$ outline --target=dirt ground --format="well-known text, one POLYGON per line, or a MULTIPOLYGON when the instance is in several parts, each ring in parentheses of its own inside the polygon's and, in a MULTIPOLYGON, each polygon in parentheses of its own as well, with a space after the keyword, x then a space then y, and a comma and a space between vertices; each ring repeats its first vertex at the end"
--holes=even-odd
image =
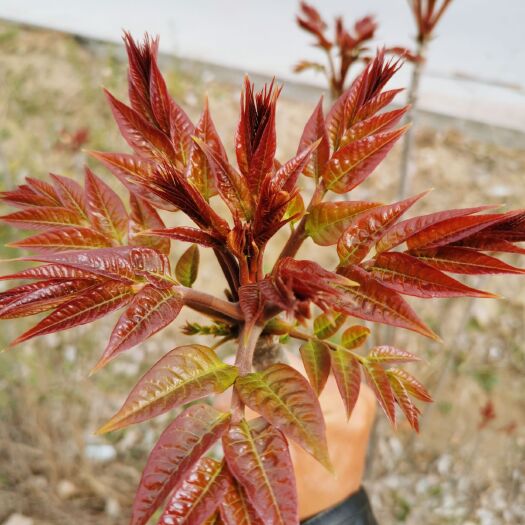
MULTIPOLYGON (((525 365, 525 280, 514 276, 483 279, 475 284, 504 296, 504 300, 460 300, 414 304, 425 320, 443 336, 443 346, 406 333, 397 333, 395 342, 425 358, 413 371, 430 388, 436 402, 424 412, 421 435, 414 436, 403 423, 394 432, 380 416, 372 444, 366 483, 380 524, 434 525, 448 524, 513 525, 525 522, 525 402, 523 398, 525 365), (481 412, 491 402, 496 417, 480 428, 481 412)), ((159 355, 184 340, 175 324, 144 346, 119 358, 110 368, 88 379, 87 375, 101 351, 111 326, 109 319, 92 326, 38 339, 0 356, 0 524, 24 515, 35 524, 124 525, 145 458, 166 422, 166 416, 106 437, 95 437, 92 432, 117 408, 142 371, 159 355)), ((118 96, 125 97, 125 67, 119 46, 94 45, 73 37, 0 23, 0 191, 21 182, 25 176, 44 177, 48 171, 81 178, 86 157, 77 143, 85 132, 89 135, 81 148, 126 151, 117 133, 100 88, 106 86, 118 96)), ((425 129, 418 127, 412 191, 436 188, 417 211, 433 210, 484 203, 503 203, 512 208, 525 203, 525 152, 474 140, 454 130, 425 129)), ((195 119, 207 91, 215 121, 230 150, 237 118, 239 87, 220 83, 209 71, 189 72, 168 59, 163 66, 172 93, 195 119)), ((312 106, 287 99, 285 86, 278 108, 279 158, 292 155, 312 106)), ((395 197, 399 153, 397 148, 354 197, 387 201, 395 197)), ((29 324, 26 320, 2 323, 0 342, 2 347, 29 324)), ((199 284, 210 287, 215 280, 215 269, 200 273, 199 284)), ((16 233, 0 225, 2 245, 16 233)), ((12 258, 17 252, 2 250, 1 258, 12 258)), ((88 161, 108 181, 108 172, 88 161)), ((2 274, 10 270, 11 263, 2 263, 2 274)), ((389 331, 380 330, 380 337, 390 336, 389 331)), ((306 243, 305 253, 314 246, 306 243)))

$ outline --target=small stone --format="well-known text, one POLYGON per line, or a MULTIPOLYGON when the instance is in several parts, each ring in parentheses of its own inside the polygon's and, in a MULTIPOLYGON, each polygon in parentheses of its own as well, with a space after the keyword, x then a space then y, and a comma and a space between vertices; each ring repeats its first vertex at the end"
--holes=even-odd
POLYGON ((99 462, 107 462, 115 459, 117 454, 115 449, 112 445, 106 444, 88 444, 85 448, 85 454, 88 459, 99 462))
POLYGON ((65 500, 69 499, 75 496, 78 492, 78 490, 74 483, 67 479, 63 479, 58 482, 57 487, 57 493, 61 500, 65 500))
POLYGON ((106 501, 105 508, 105 513, 109 516, 113 518, 115 518, 119 516, 121 512, 121 508, 119 503, 116 499, 112 498, 108 498, 106 501))
POLYGON ((14 514, 13 514, 5 521, 3 525, 34 525, 34 521, 32 518, 16 513, 14 514))

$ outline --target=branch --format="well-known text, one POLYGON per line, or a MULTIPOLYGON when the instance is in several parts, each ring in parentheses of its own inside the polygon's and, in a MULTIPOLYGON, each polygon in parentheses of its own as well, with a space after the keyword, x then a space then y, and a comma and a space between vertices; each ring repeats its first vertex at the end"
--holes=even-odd
POLYGON ((244 318, 240 309, 238 303, 232 303, 218 298, 209 294, 195 290, 190 288, 179 286, 183 296, 184 304, 197 311, 218 320, 226 321, 230 322, 235 321, 243 321, 244 318))

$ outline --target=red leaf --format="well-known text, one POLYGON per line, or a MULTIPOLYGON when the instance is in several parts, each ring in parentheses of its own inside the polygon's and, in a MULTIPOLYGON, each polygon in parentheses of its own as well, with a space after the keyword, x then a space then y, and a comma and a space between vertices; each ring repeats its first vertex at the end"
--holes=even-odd
POLYGON ((36 267, 30 268, 8 275, 0 276, 0 280, 15 279, 54 279, 58 280, 83 279, 93 280, 98 278, 91 273, 59 264, 49 264, 36 267))
POLYGON ((28 177, 26 177, 26 181, 29 187, 36 193, 37 193, 53 202, 52 206, 60 206, 61 202, 56 190, 53 186, 45 181, 28 177))
POLYGON ((364 326, 354 325, 345 330, 342 335, 341 342, 342 346, 348 350, 353 350, 363 345, 371 333, 370 329, 364 326))
POLYGON ((249 500, 242 486, 231 476, 230 481, 223 501, 220 505, 220 515, 225 525, 264 525, 249 500))
POLYGON ((367 267, 375 278, 379 280, 386 286, 403 294, 426 298, 435 297, 458 297, 465 296, 490 298, 496 297, 492 294, 469 287, 443 273, 439 270, 409 254, 396 252, 387 252, 381 254, 367 267))
POLYGON ((60 175, 50 174, 52 178, 57 193, 63 206, 79 214, 84 220, 88 220, 86 205, 85 195, 83 187, 72 179, 60 175))
POLYGON ((380 284, 369 273, 355 266, 340 269, 342 275, 359 283, 359 287, 345 287, 345 296, 340 304, 333 305, 336 310, 354 317, 408 329, 416 332, 435 340, 440 340, 438 336, 419 319, 416 314, 404 299, 394 291, 380 284))
POLYGON ((38 193, 33 190, 27 185, 20 185, 15 190, 0 192, 0 200, 11 205, 21 208, 25 208, 31 206, 37 206, 56 207, 56 203, 54 199, 48 197, 38 193))
POLYGON ((389 380, 396 402, 400 407, 412 428, 417 432, 419 432, 419 419, 420 411, 414 404, 409 397, 408 392, 399 378, 392 374, 388 374, 387 370, 387 376, 389 380))
POLYGON ((217 189, 222 198, 227 205, 234 216, 241 214, 245 219, 249 220, 253 214, 253 197, 251 192, 245 179, 231 166, 227 160, 220 156, 207 144, 198 138, 194 138, 196 143, 206 156, 215 179, 217 189))
POLYGON ((234 381, 237 375, 237 368, 223 363, 211 348, 194 344, 186 346, 177 347, 166 354, 142 377, 133 389, 119 411, 104 425, 96 433, 101 434, 117 430, 150 419, 176 407, 203 397, 212 393, 220 393, 230 386, 234 381))
POLYGON ((128 228, 128 242, 133 245, 143 246, 152 248, 161 253, 167 255, 170 253, 170 240, 152 235, 140 235, 143 231, 164 228, 165 226, 156 209, 145 200, 138 197, 132 193, 130 196, 130 202, 131 210, 128 228))
MULTIPOLYGON (((16 288, 7 292, 13 294, 11 299, 7 304, 0 306, 0 318, 4 319, 8 319, 33 315, 43 312, 56 307, 82 292, 92 285, 95 281, 81 280, 53 281, 43 281, 23 286, 18 288, 18 294, 16 288)), ((4 297, 0 293, 0 299, 4 297)))
POLYGON ((176 287, 168 289, 160 289, 148 284, 136 295, 131 303, 119 319, 113 330, 108 344, 101 358, 93 370, 97 371, 121 353, 143 342, 172 322, 178 315, 183 305, 182 297, 176 287))
POLYGON ((61 207, 36 207, 34 208, 28 208, 0 217, 1 221, 23 229, 44 229, 55 228, 63 226, 81 225, 82 221, 78 214, 69 209, 61 207))
POLYGON ((175 489, 159 520, 157 525, 204 525, 208 524, 207 519, 213 516, 226 494, 229 483, 224 464, 207 457, 202 457, 192 470, 179 484, 175 489))
POLYGON ((361 377, 360 364, 356 357, 349 352, 342 349, 338 349, 330 352, 332 371, 346 409, 347 418, 350 418, 358 398, 360 390, 361 377))
POLYGON ((171 104, 170 118, 171 134, 171 140, 174 146, 175 154, 175 158, 178 164, 182 166, 186 166, 188 162, 192 145, 192 137, 195 132, 194 126, 185 112, 172 99, 171 104))
POLYGON ((405 126, 396 130, 382 132, 350 143, 335 152, 327 163, 323 176, 326 188, 340 194, 348 192, 363 182, 375 169, 391 150, 397 140, 409 129, 405 126))
POLYGON ((127 232, 128 222, 128 215, 123 203, 116 193, 106 184, 90 170, 86 167, 85 187, 85 191, 88 213, 90 220, 94 227, 111 238, 121 242, 127 232))
POLYGON ((342 234, 355 219, 374 208, 381 206, 381 203, 361 201, 345 201, 343 202, 323 202, 316 205, 311 208, 307 217, 305 227, 307 233, 317 245, 328 246, 336 243, 342 234))
POLYGON ((392 425, 395 426, 396 422, 395 411, 395 401, 393 392, 387 375, 381 364, 375 361, 364 360, 363 367, 369 383, 379 403, 392 425))
POLYGON ((299 444, 329 470, 331 467, 326 442, 324 421, 319 403, 307 380, 296 370, 285 364, 274 364, 262 372, 252 373, 239 377, 236 382, 235 387, 242 401, 253 410, 260 414, 273 425, 299 444))
POLYGON ((432 402, 432 398, 424 386, 420 383, 413 377, 405 371, 401 369, 396 368, 392 368, 386 371, 389 377, 394 376, 402 383, 404 387, 410 395, 422 401, 427 402, 432 402))
POLYGON ((27 248, 41 252, 52 252, 87 249, 93 249, 107 247, 111 247, 111 240, 104 235, 90 228, 75 226, 71 226, 48 230, 20 241, 11 242, 8 246, 22 248, 27 248))
POLYGON ((313 152, 308 165, 303 171, 305 175, 319 179, 323 172, 329 157, 330 148, 322 106, 323 102, 322 96, 320 100, 306 124, 301 137, 297 153, 299 153, 312 144, 320 140, 318 147, 313 152))
POLYGON ((360 215, 353 219, 338 241, 337 251, 343 266, 360 262, 364 259, 376 241, 384 235, 385 231, 404 213, 416 202, 428 193, 428 191, 392 204, 378 207, 372 209, 366 213, 360 215))
POLYGON ((174 156, 174 152, 172 144, 165 134, 151 125, 135 110, 127 106, 117 99, 106 90, 105 91, 108 101, 115 120, 123 137, 134 150, 139 154, 143 155, 147 158, 170 158, 174 156))
POLYGON ((230 415, 219 412, 208 405, 198 404, 188 408, 174 419, 162 434, 150 455, 144 468, 133 506, 131 525, 145 525, 149 519, 175 486, 182 481, 196 462, 220 437, 228 426, 230 415))
POLYGON ((300 353, 305 370, 311 385, 315 393, 319 396, 327 382, 330 371, 330 351, 327 345, 321 341, 311 340, 302 344, 300 348, 300 353))
POLYGON ((440 222, 420 231, 416 234, 411 236, 407 241, 408 248, 412 250, 426 248, 440 247, 460 240, 473 234, 485 229, 491 225, 498 223, 506 214, 486 214, 482 215, 461 217, 454 217, 440 222))
POLYGON ((373 361, 391 364, 396 363, 414 362, 420 360, 420 358, 409 352, 390 346, 379 346, 372 348, 367 357, 368 361, 373 361))
POLYGON ((150 230, 148 233, 152 235, 168 238, 185 242, 194 243, 206 247, 220 247, 220 239, 215 236, 214 235, 199 229, 190 227, 180 226, 180 227, 157 229, 150 230))
POLYGON ((265 85, 263 90, 254 94, 254 88, 246 75, 244 90, 241 96, 241 114, 235 138, 236 153, 239 168, 244 176, 253 195, 257 195, 261 184, 265 176, 272 168, 275 155, 276 143, 275 120, 275 108, 280 89, 274 88, 274 81, 269 86, 265 85))
POLYGON ((251 503, 259 515, 263 523, 275 525, 298 525, 297 498, 293 467, 291 461, 286 440, 282 433, 259 417, 249 423, 244 420, 237 424, 232 424, 223 437, 223 447, 226 459, 230 470, 245 491, 251 503))
MULTIPOLYGON (((190 157, 188 167, 188 178, 206 200, 217 194, 216 183, 206 155, 200 147, 193 143, 191 149, 190 157)), ((204 143, 208 145, 210 149, 214 151, 218 158, 227 159, 226 153, 211 117, 209 111, 207 98, 206 98, 204 110, 202 115, 195 129, 194 135, 204 143)))
POLYGON ((165 81, 158 67, 155 53, 150 61, 149 78, 149 98, 153 115, 160 129, 169 135, 170 129, 171 98, 168 93, 165 81))
POLYGON ((446 246, 437 249, 417 251, 413 252, 414 256, 437 269, 453 273, 464 274, 520 274, 525 273, 524 269, 518 268, 510 265, 494 257, 479 252, 469 248, 446 246))
POLYGON ((393 225, 381 239, 376 243, 376 251, 379 253, 389 250, 401 244, 414 235, 436 224, 448 219, 470 215, 493 208, 495 206, 479 206, 481 207, 448 210, 410 218, 393 225))
POLYGON ((53 312, 32 328, 13 341, 9 346, 14 346, 35 337, 67 329, 84 324, 90 323, 127 304, 131 299, 134 293, 130 286, 116 281, 109 281, 88 289, 81 295, 74 297, 71 301, 63 303, 53 312))
POLYGON ((272 188, 274 192, 280 191, 282 190, 290 193, 295 189, 297 180, 299 176, 303 171, 308 163, 313 153, 318 147, 320 143, 316 141, 302 150, 294 157, 281 166, 272 177, 272 188))

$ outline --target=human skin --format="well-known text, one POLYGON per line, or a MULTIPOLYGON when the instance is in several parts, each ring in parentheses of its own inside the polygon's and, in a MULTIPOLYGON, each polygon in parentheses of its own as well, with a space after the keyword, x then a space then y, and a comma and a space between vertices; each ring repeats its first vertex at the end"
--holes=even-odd
MULTIPOLYGON (((319 398, 326 425, 326 435, 334 472, 329 472, 318 462, 295 443, 290 441, 290 452, 296 475, 300 520, 305 519, 337 504, 361 487, 364 472, 366 455, 370 434, 376 412, 376 402, 374 394, 368 386, 362 384, 358 400, 349 421, 347 421, 344 405, 334 379, 331 375, 319 398)), ((217 398, 215 403, 218 408, 228 409, 230 396, 225 393, 217 398)), ((288 355, 288 363, 304 374, 304 369, 299 359, 292 355, 288 355)), ((246 417, 250 419, 258 415, 247 408, 246 417)))

